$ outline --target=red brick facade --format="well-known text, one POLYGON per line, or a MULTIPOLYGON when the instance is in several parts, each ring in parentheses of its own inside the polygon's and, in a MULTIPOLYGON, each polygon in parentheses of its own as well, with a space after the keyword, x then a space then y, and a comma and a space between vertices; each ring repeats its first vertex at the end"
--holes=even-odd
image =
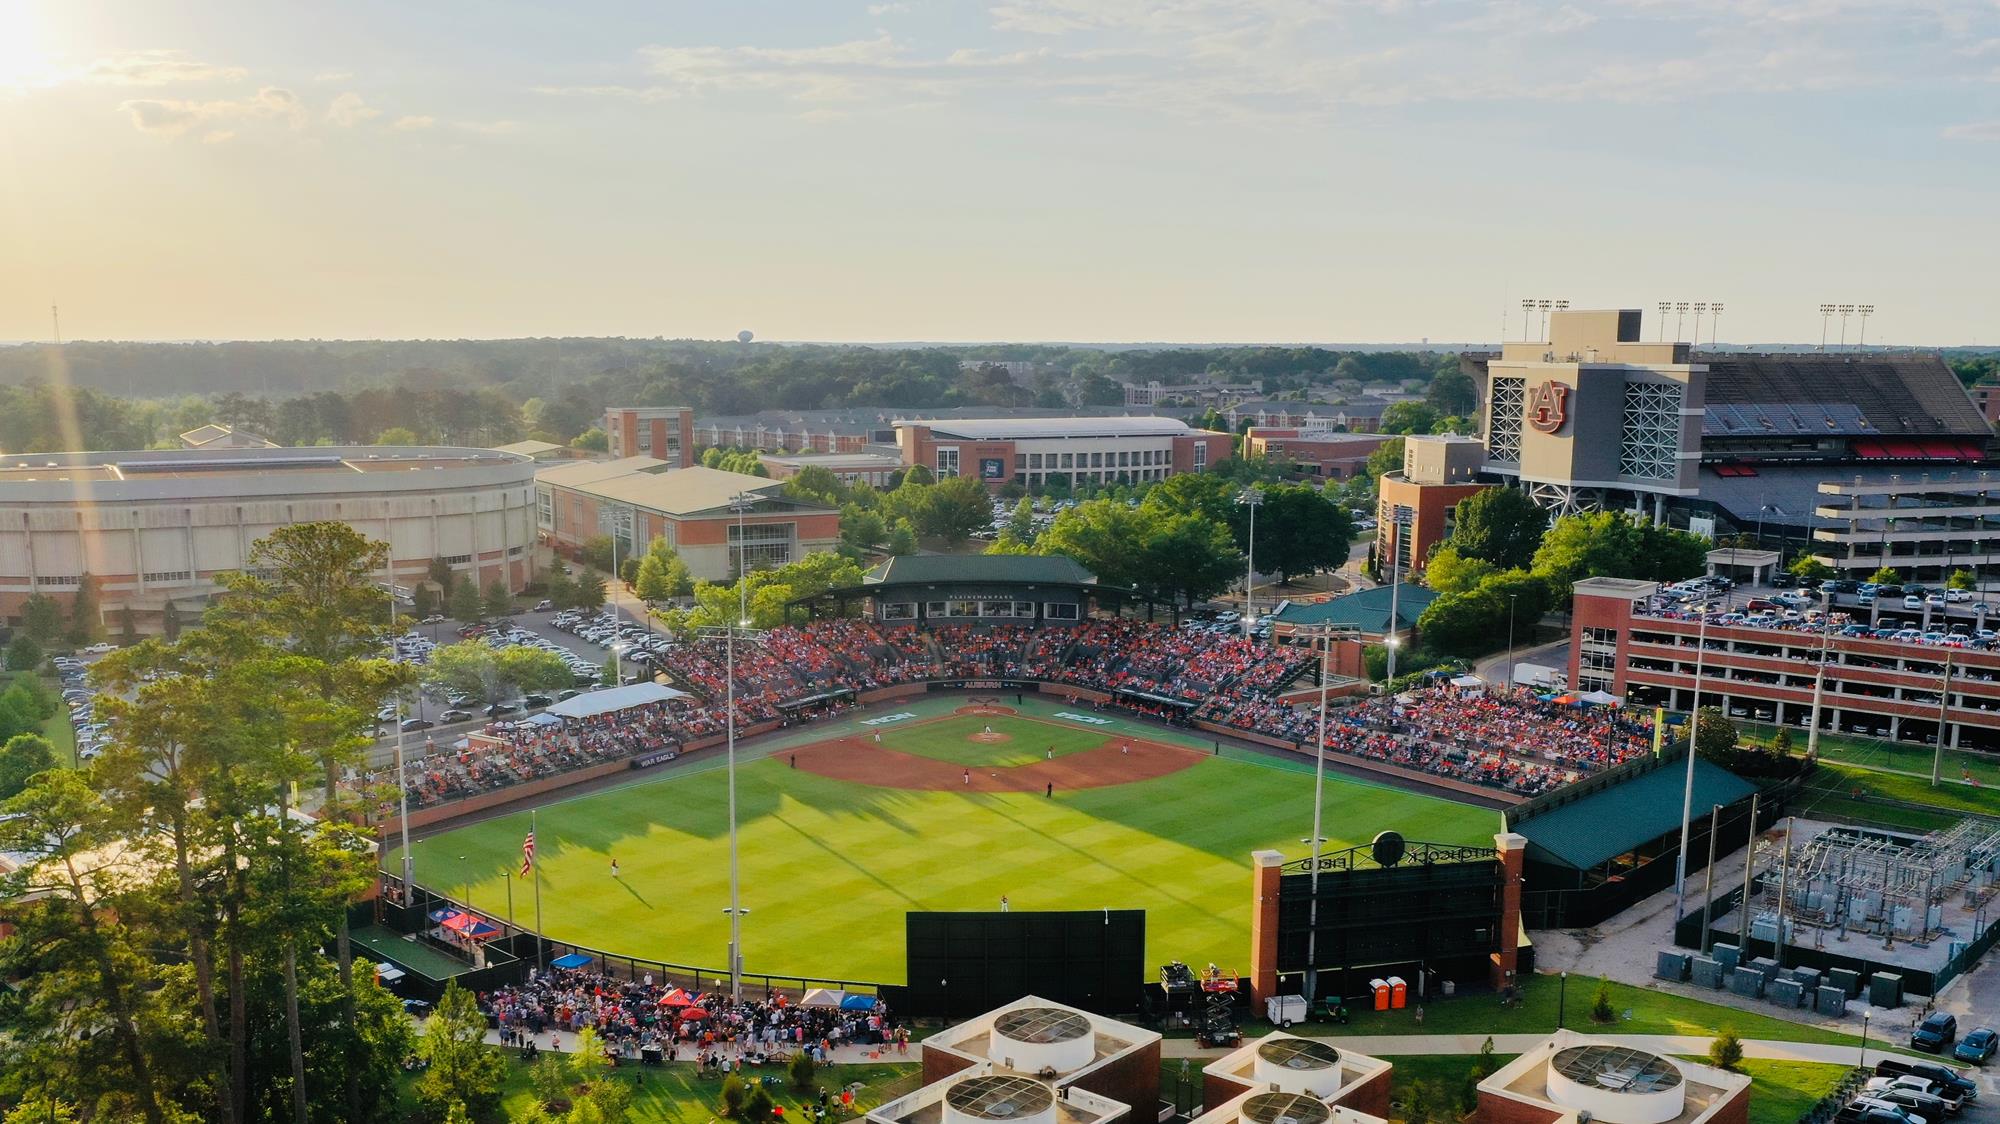
POLYGON ((1397 539, 1402 530, 1394 519, 1398 506, 1411 508, 1414 517, 1408 530, 1410 540, 1401 553, 1402 563, 1410 574, 1422 572, 1434 546, 1449 536, 1451 511, 1458 503, 1494 485, 1483 484, 1417 484, 1404 479, 1400 473, 1388 473, 1378 481, 1378 518, 1376 556, 1386 581, 1391 557, 1396 557, 1397 539))
POLYGON ((606 410, 605 426, 613 457, 651 456, 679 467, 690 467, 694 462, 694 430, 692 410, 688 408, 614 407, 606 410))

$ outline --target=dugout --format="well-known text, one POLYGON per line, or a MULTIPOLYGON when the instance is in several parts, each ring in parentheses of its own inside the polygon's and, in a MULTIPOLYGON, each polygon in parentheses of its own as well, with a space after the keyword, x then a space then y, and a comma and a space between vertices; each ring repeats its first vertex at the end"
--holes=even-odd
MULTIPOLYGON (((1686 771, 1686 742, 1680 742, 1662 751, 1588 777, 1504 811, 1506 827, 1527 839, 1523 920, 1528 929, 1593 926, 1674 883, 1679 850, 1686 771)), ((1757 786, 1708 761, 1696 758, 1687 872, 1703 869, 1708 861, 1710 809, 1721 806, 1716 852, 1718 859, 1741 848, 1749 838, 1750 803, 1757 786)), ((1760 802, 1757 819, 1766 826, 1783 814, 1782 798, 1760 802)))
POLYGON ((1000 555, 909 555, 892 558, 868 571, 860 585, 837 588, 791 601, 816 616, 847 616, 854 605, 864 606, 866 618, 882 623, 968 624, 981 622, 1009 624, 1072 624, 1090 617, 1094 611, 1120 612, 1129 604, 1146 603, 1150 615, 1154 601, 1135 590, 1100 585, 1094 575, 1072 559, 1062 556, 1000 555))

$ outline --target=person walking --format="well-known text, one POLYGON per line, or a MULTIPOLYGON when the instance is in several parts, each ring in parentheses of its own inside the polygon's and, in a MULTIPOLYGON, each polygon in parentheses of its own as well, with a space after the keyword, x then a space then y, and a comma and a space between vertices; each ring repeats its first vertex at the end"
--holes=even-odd
POLYGON ((1046 789, 1045 796, 1052 798, 1053 792, 1053 786, 1052 782, 1049 782, 1046 789))
POLYGON ((797 756, 795 752, 790 755, 790 764, 791 768, 796 769, 797 765, 797 756))
POLYGON ((1053 759, 1053 748, 1051 745, 1046 752, 1046 759, 1052 761, 1053 759))
POLYGON ((1000 898, 1000 911, 1004 913, 1010 912, 1010 903, 1008 897, 1003 894, 1000 898))
POLYGON ((612 877, 616 878, 620 876, 620 870, 618 861, 614 857, 610 861, 610 873, 612 877))

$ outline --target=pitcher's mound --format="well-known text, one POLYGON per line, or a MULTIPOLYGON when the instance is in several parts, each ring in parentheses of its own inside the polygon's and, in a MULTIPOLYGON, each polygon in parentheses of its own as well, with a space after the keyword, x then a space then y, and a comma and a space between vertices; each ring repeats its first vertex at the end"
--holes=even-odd
POLYGON ((969 736, 970 741, 985 744, 1004 743, 1012 740, 1011 735, 993 731, 983 731, 969 736))

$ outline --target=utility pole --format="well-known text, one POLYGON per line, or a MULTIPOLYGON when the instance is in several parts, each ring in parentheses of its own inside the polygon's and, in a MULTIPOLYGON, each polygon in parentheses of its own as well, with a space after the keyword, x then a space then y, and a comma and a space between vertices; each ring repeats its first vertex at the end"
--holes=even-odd
POLYGON ((1675 924, 1680 919, 1683 911, 1687 865, 1687 853, 1691 836, 1690 827, 1695 765, 1698 750, 1700 698, 1705 661, 1705 638, 1709 615, 1704 604, 1698 628, 1696 662, 1690 713, 1690 731, 1688 743, 1680 842, 1677 855, 1675 924))

